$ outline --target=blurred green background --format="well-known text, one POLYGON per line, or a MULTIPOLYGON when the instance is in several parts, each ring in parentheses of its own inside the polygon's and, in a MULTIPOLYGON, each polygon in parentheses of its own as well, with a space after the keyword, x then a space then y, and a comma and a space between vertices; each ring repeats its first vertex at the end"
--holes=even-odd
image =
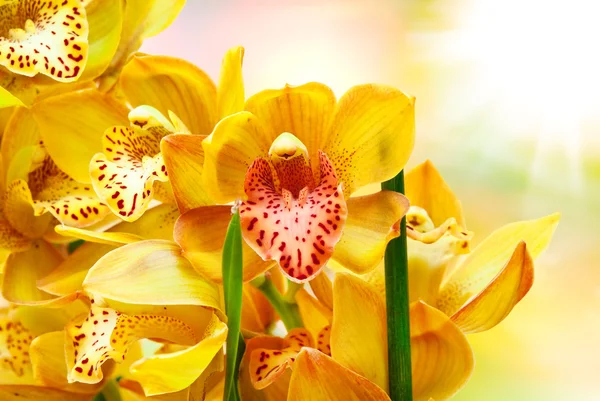
POLYGON ((469 228, 479 241, 497 227, 515 220, 535 218, 557 211, 563 215, 550 249, 536 262, 536 281, 532 290, 501 325, 485 333, 469 336, 476 353, 476 368, 472 378, 455 400, 600 400, 600 345, 600 275, 596 260, 600 260, 600 243, 597 231, 600 215, 600 57, 598 50, 600 3, 589 1, 494 0, 334 1, 300 0, 189 0, 181 15, 167 31, 145 42, 142 51, 187 58, 217 79, 222 56, 228 47, 242 44, 246 49, 244 68, 247 96, 263 89, 317 80, 329 84, 339 96, 352 85, 368 82, 392 84, 417 97, 417 142, 409 167, 431 158, 463 202, 469 228))

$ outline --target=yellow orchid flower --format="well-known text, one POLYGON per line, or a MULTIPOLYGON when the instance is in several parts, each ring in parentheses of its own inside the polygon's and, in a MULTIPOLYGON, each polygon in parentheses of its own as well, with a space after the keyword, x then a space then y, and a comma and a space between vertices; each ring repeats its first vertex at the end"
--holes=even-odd
MULTIPOLYGON (((175 132, 182 133, 189 141, 202 140, 212 129, 222 114, 231 112, 239 98, 243 99, 243 84, 241 78, 243 48, 236 47, 228 51, 224 59, 221 80, 218 88, 202 70, 184 60, 162 56, 134 55, 120 73, 118 85, 125 99, 117 99, 93 89, 58 95, 36 103, 32 111, 39 125, 44 144, 56 164, 74 179, 86 183, 91 183, 100 197, 116 215, 127 221, 133 221, 142 215, 157 191, 161 201, 170 201, 172 191, 169 183, 168 170, 163 163, 160 144, 163 137, 175 132), (68 106, 77 117, 70 119, 61 118, 59 112, 68 106), (125 102, 135 108, 130 112, 125 102)), ((181 184, 177 181, 173 186, 173 191, 178 192, 181 184)), ((191 180, 194 174, 189 172, 191 180)))
MULTIPOLYGON (((471 252, 470 247, 471 233, 467 231, 460 203, 432 163, 428 161, 412 169, 406 176, 406 193, 412 205, 407 215, 409 282, 410 301, 421 300, 441 310, 466 333, 474 333, 490 329, 502 321, 527 293, 533 284, 533 260, 548 246, 560 217, 557 213, 539 219, 509 224, 495 231, 485 239, 471 252)), ((368 279, 384 292, 383 265, 370 274, 368 279)))
MULTIPOLYGON (((364 197, 350 198, 351 194, 364 185, 389 179, 402 169, 411 151, 414 139, 413 100, 396 89, 377 85, 363 85, 352 88, 337 102, 331 90, 323 84, 310 83, 305 85, 261 92, 247 100, 244 111, 223 119, 202 143, 203 148, 174 144, 170 138, 163 141, 163 149, 168 145, 181 150, 164 156, 172 178, 187 175, 187 170, 199 171, 204 186, 186 192, 174 191, 177 198, 196 199, 195 206, 207 198, 219 203, 225 203, 238 199, 245 199, 240 209, 244 246, 244 281, 248 281, 277 264, 292 281, 303 282, 314 278, 329 259, 336 260, 355 272, 364 273, 376 267, 383 256, 387 242, 398 234, 398 223, 409 205, 402 195, 387 191, 364 197), (188 168, 171 169, 169 163, 184 165, 188 168), (176 161, 182 152, 185 156, 182 161, 176 161)), ((198 271, 216 281, 222 280, 218 262, 229 217, 229 206, 207 206, 188 211, 179 220, 175 229, 175 238, 198 271)))
MULTIPOLYGON (((259 336, 248 340, 245 356, 241 366, 240 387, 247 399, 272 399, 273 394, 287 394, 287 399, 361 399, 390 400, 386 393, 388 384, 386 311, 384 295, 376 287, 356 276, 339 272, 335 278, 333 288, 327 278, 320 274, 313 289, 319 298, 313 297, 303 290, 299 291, 296 297, 306 328, 291 330, 285 338, 259 336), (291 376, 287 367, 292 368, 291 376), (258 398, 258 393, 265 398, 258 398)), ((473 369, 473 355, 465 336, 458 327, 439 311, 421 302, 415 302, 410 306, 413 394, 414 400, 448 399, 466 383, 473 369)))

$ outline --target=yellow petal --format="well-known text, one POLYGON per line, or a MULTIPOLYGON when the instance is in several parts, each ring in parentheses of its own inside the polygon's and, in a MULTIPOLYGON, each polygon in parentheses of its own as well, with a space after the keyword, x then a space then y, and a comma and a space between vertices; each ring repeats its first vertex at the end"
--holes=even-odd
POLYGON ((422 302, 417 302, 410 305, 411 356, 412 362, 413 396, 415 401, 429 400, 431 396, 437 400, 445 400, 449 398, 465 385, 471 374, 474 366, 473 353, 465 336, 458 327, 451 322, 448 317, 438 310, 422 302))
POLYGON ((258 336, 246 341, 246 349, 240 366, 239 377, 239 387, 242 400, 247 401, 273 401, 286 400, 288 393, 288 388, 291 371, 287 370, 273 383, 267 387, 261 390, 255 389, 252 383, 251 374, 249 367, 251 356, 256 349, 280 350, 285 347, 286 340, 280 337, 262 336, 258 336))
POLYGON ((102 74, 110 64, 119 44, 123 19, 122 0, 90 0, 85 6, 89 28, 88 43, 89 41, 88 58, 87 63, 80 79, 82 80, 93 79, 102 74))
POLYGON ((0 316, 0 344, 1 348, 0 357, 0 362, 3 369, 8 368, 16 377, 21 377, 27 373, 30 365, 30 359, 29 348, 34 336, 20 321, 9 318, 6 316, 0 316))
POLYGON ((68 399, 70 401, 91 401, 94 395, 86 394, 76 394, 50 388, 30 385, 0 385, 0 398, 4 401, 44 400, 45 401, 63 401, 68 399))
POLYGON ((322 273, 318 275, 309 282, 310 287, 321 304, 330 310, 333 310, 333 290, 332 283, 324 270, 322 273))
POLYGON ((322 84, 313 82, 298 86, 287 86, 281 89, 262 91, 249 98, 246 104, 246 109, 258 117, 265 129, 265 138, 270 143, 282 133, 287 132, 296 136, 307 148, 315 178, 318 182, 319 161, 318 150, 325 150, 324 146, 329 138, 327 127, 332 117, 336 99, 330 88, 322 84))
POLYGON ((217 91, 217 107, 219 119, 227 116, 243 110, 245 98, 242 68, 244 53, 244 48, 239 46, 229 49, 226 53, 223 59, 220 76, 220 79, 217 91))
POLYGON ((4 214, 13 228, 14 228, 20 233, 30 238, 40 238, 48 228, 52 217, 48 215, 38 217, 34 215, 33 201, 31 192, 26 182, 22 180, 18 179, 8 185, 4 206, 4 214))
POLYGON ((7 257, 7 253, 14 252, 19 252, 27 250, 31 244, 31 240, 13 228, 9 221, 4 216, 0 216, 0 254, 7 257))
POLYGON ((482 242, 457 268, 442 287, 437 303, 437 307, 449 316, 453 314, 470 298, 484 289, 507 263, 519 242, 524 241, 533 260, 548 246, 558 222, 560 215, 554 214, 539 219, 519 222, 509 224, 495 231, 482 242))
POLYGON ((272 141, 275 137, 271 138, 264 133, 261 124, 257 118, 248 112, 240 112, 224 119, 219 122, 212 133, 202 143, 204 151, 203 184, 210 197, 219 203, 225 203, 245 198, 244 186, 245 176, 247 171, 256 158, 266 156, 272 141))
POLYGON ((371 195, 347 199, 348 216, 342 237, 336 246, 333 257, 340 264, 358 274, 366 273, 375 268, 382 259, 388 242, 399 235, 399 222, 409 208, 408 200, 403 195, 390 191, 381 191, 371 195))
MULTIPOLYGON (((231 213, 231 206, 207 206, 194 209, 184 214, 177 220, 174 230, 174 238, 183 250, 183 256, 189 260, 197 271, 211 280, 218 282, 222 282, 222 273, 221 266, 222 252, 225 236, 231 213)), ((264 261, 244 242, 242 246, 243 264, 243 281, 248 282, 276 264, 272 261, 264 261)))
POLYGON ((18 106, 23 106, 24 104, 19 98, 4 88, 0 86, 0 109, 11 108, 9 107, 18 106))
POLYGON ((335 307, 331 329, 331 355, 339 364, 359 374, 378 386, 387 391, 388 387, 387 354, 387 332, 384 297, 372 286, 360 278, 342 273, 337 273, 333 289, 335 307))
POLYGON ((35 118, 38 124, 45 147, 58 167, 72 178, 82 183, 90 183, 88 164, 95 153, 102 151, 101 139, 104 132, 108 127, 128 124, 127 114, 128 110, 125 105, 119 103, 109 96, 101 93, 94 89, 90 89, 51 97, 35 104, 32 109, 35 118), (69 118, 64 118, 64 110, 69 110, 69 118))
POLYGON ((534 274, 532 258, 527 251, 525 243, 521 242, 516 248, 511 258, 502 270, 484 290, 469 301, 450 318, 456 324, 467 334, 484 331, 493 327, 503 320, 520 300, 527 294, 533 283, 534 274))
POLYGON ((288 401, 313 400, 331 400, 335 399, 353 401, 374 401, 391 400, 380 387, 361 376, 345 368, 331 358, 316 350, 309 348, 304 348, 298 355, 290 382, 288 401))
POLYGON ((351 194, 360 187, 371 183, 384 181, 392 178, 403 168, 411 153, 414 142, 414 99, 393 88, 379 85, 362 85, 351 88, 340 100, 334 117, 331 122, 331 129, 324 150, 332 162, 340 180, 344 185, 344 194, 351 194))
POLYGON ((75 383, 69 384, 67 378, 67 366, 65 358, 65 336, 63 331, 57 331, 44 334, 35 338, 31 344, 29 351, 33 368, 33 373, 36 380, 42 385, 76 393, 93 394, 98 393, 103 384, 95 385, 86 385, 79 383, 75 383))
POLYGON ((313 347, 313 342, 312 337, 306 329, 301 328, 297 328, 291 330, 286 336, 282 343, 280 348, 273 349, 269 348, 256 348, 252 350, 249 361, 248 366, 250 374, 250 379, 255 389, 263 389, 270 385, 283 375, 288 367, 292 367, 297 355, 303 347, 313 347))
POLYGON ((90 241, 96 243, 118 246, 121 245, 140 241, 146 239, 138 235, 121 232, 98 232, 64 226, 55 225, 55 231, 59 234, 80 239, 86 241, 90 241))
MULTIPOLYGON (((33 146, 38 145, 41 139, 38 127, 29 108, 23 107, 16 107, 8 121, 2 137, 2 147, 1 145, 2 160, 4 164, 4 171, 8 171, 10 165, 13 158, 21 149, 33 146)), ((6 181, 10 182, 16 178, 25 178, 23 177, 11 177, 6 181)))
POLYGON ((51 2, 38 4, 37 7, 32 7, 30 2, 13 2, 3 5, 3 15, 6 32, 0 40, 0 51, 3 55, 0 59, 0 64, 6 67, 11 72, 31 77, 39 73, 46 75, 58 81, 69 82, 77 80, 81 75, 86 64, 88 53, 88 24, 85 11, 79 0, 66 0, 53 6, 51 2))
POLYGON ((28 250, 23 252, 13 253, 9 256, 4 269, 4 276, 2 286, 2 296, 7 300, 14 303, 27 303, 52 299, 51 295, 37 288, 37 280, 48 274, 52 271, 61 263, 63 258, 60 255, 52 246, 45 242, 38 240, 33 243, 32 247, 28 250))
POLYGON ((273 307, 260 291, 249 283, 245 283, 243 286, 243 294, 241 324, 242 329, 260 333, 264 332, 269 325, 273 322, 275 313, 273 307))
POLYGON ((208 368, 211 362, 222 348, 227 336, 227 326, 214 314, 202 337, 198 343, 188 348, 177 352, 157 355, 139 361, 133 364, 131 368, 132 378, 141 384, 147 396, 176 392, 188 387, 208 368))
POLYGON ((150 105, 156 108, 164 115, 168 115, 168 111, 174 112, 194 134, 209 135, 217 121, 216 98, 216 89, 214 84, 204 72, 192 64, 184 60, 165 56, 155 56, 137 55, 132 57, 123 69, 120 80, 124 93, 133 107, 144 105, 150 105))
POLYGON ((161 151, 169 174, 169 178, 180 211, 184 213, 196 207, 214 204, 203 185, 202 175, 204 159, 204 151, 202 147, 202 142, 205 137, 200 135, 193 135, 178 134, 165 137, 161 142, 161 151))
POLYGON ((208 307, 220 310, 220 292, 216 285, 207 281, 197 274, 187 260, 181 256, 181 249, 173 242, 161 240, 147 240, 123 246, 105 255, 90 269, 82 287, 88 292, 100 297, 133 304, 158 305, 196 305, 208 307))
POLYGON ((457 198, 431 161, 428 160, 414 168, 407 173, 405 179, 405 193, 413 206, 418 206, 425 209, 436 227, 440 226, 448 219, 453 217, 461 227, 466 228, 465 221, 460 201, 457 198))
POLYGON ((313 338, 317 338, 322 329, 330 325, 332 320, 332 310, 322 304, 305 290, 301 289, 295 294, 295 299, 297 303, 304 327, 309 330, 313 338))

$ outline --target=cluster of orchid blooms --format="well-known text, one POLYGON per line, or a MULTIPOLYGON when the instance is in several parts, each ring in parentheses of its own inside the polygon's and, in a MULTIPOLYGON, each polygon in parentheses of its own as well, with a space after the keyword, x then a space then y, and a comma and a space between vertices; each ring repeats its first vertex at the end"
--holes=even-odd
POLYGON ((338 99, 326 85, 315 83, 264 91, 245 97, 242 75, 243 48, 226 51, 218 84, 200 69, 182 59, 136 52, 145 38, 159 33, 175 19, 185 1, 147 0, 5 0, 0 3, 0 122, 3 132, 0 156, 0 244, 2 296, 0 306, 0 400, 91 400, 99 394, 124 400, 223 400, 226 341, 229 323, 223 305, 222 253, 233 204, 239 212, 243 242, 243 301, 241 325, 245 346, 237 383, 241 400, 389 400, 383 256, 388 242, 399 235, 402 217, 407 221, 413 399, 447 400, 466 383, 475 363, 466 335, 489 329, 503 320, 533 285, 533 260, 548 244, 558 220, 556 215, 505 225, 473 248, 460 204, 431 162, 426 161, 406 174, 406 196, 374 186, 399 174, 410 156, 414 140, 414 99, 393 88, 374 84, 355 86, 338 99), (286 328, 260 288, 267 281, 282 299, 296 309, 300 323, 286 328))

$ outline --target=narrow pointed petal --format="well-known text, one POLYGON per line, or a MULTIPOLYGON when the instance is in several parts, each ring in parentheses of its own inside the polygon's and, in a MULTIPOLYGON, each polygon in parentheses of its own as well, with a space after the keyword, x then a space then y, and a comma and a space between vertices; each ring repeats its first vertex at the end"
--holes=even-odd
POLYGON ((98 232, 75 228, 57 225, 55 228, 56 233, 69 237, 74 237, 86 241, 90 241, 96 243, 117 246, 136 242, 146 239, 138 235, 120 232, 98 232))
POLYGON ((264 159, 256 159, 246 175, 245 189, 249 199, 240 206, 240 216, 243 236, 246 243, 265 260, 276 261, 290 280, 298 282, 308 281, 317 275, 330 258, 342 234, 348 213, 341 187, 326 155, 320 152, 320 184, 303 198, 289 200, 275 190, 270 164, 264 159))
POLYGON ((143 359, 133 364, 131 368, 132 378, 140 383, 144 389, 144 393, 149 396, 180 391, 190 386, 209 366, 211 362, 222 348, 227 336, 227 325, 220 320, 214 313, 212 319, 201 338, 196 344, 186 349, 177 352, 157 355, 143 359))
POLYGON ((244 53, 244 48, 239 46, 229 49, 226 53, 223 59, 217 93, 217 109, 219 118, 223 118, 243 110, 245 100, 244 85, 242 73, 242 68, 244 53))
POLYGON ((359 278, 348 274, 337 273, 333 290, 335 307, 331 331, 331 354, 334 359, 343 366, 362 376, 387 391, 388 385, 387 356, 387 332, 384 297, 366 282, 359 278))
POLYGON ((94 79, 99 76, 107 69, 111 62, 119 44, 121 34, 123 18, 123 8, 120 0, 90 0, 85 6, 89 28, 88 42, 89 42, 88 59, 80 80, 94 79))
POLYGON ((370 84, 353 87, 340 99, 335 115, 332 121, 327 143, 322 150, 328 155, 344 186, 344 194, 351 194, 357 189, 365 185, 390 179, 400 172, 406 163, 414 145, 414 99, 391 87, 370 84))
POLYGON ((326 129, 333 114, 336 99, 331 89, 323 84, 313 82, 298 86, 287 86, 281 89, 261 91, 248 99, 245 108, 259 118, 265 129, 266 138, 271 142, 282 133, 288 132, 296 136, 308 149, 312 170, 318 173, 319 159, 318 151, 323 149, 329 137, 326 129))
POLYGON ((0 64, 13 73, 29 76, 33 76, 39 73, 46 75, 60 82, 68 82, 76 80, 80 77, 86 64, 88 53, 88 25, 85 9, 78 0, 66 0, 52 7, 52 2, 41 3, 36 7, 31 7, 30 2, 11 2, 3 6, 3 17, 8 25, 13 22, 15 26, 9 26, 8 38, 4 37, 0 38, 0 64), (31 23, 31 27, 27 26, 26 19, 31 23), (24 26, 18 26, 19 22, 24 26))
POLYGON ((100 367, 108 358, 119 362, 123 360, 130 345, 142 338, 153 338, 162 339, 184 345, 195 345, 199 339, 193 329, 178 319, 166 316, 146 314, 136 315, 127 315, 109 308, 103 308, 92 305, 89 315, 84 319, 74 321, 66 326, 66 352, 69 382, 78 382, 92 384, 97 383, 103 379, 103 373, 100 367))
POLYGON ((214 203, 210 198, 203 184, 203 180, 202 176, 204 159, 204 151, 202 147, 202 142, 205 137, 200 135, 175 134, 165 137, 161 142, 161 150, 169 175, 169 180, 172 186, 179 210, 184 213, 197 207, 209 205, 214 203))
POLYGON ((13 228, 27 237, 32 238, 40 238, 49 227, 51 216, 49 215, 37 217, 34 213, 33 201, 30 189, 25 181, 18 179, 8 185, 4 206, 4 214, 13 228))
POLYGON ((35 104, 32 109, 34 117, 38 125, 46 149, 58 167, 72 178, 81 183, 90 183, 89 170, 89 163, 94 154, 103 150, 101 139, 104 132, 108 127, 119 125, 128 125, 128 108, 108 95, 103 94, 94 89, 89 89, 51 97, 35 104), (69 118, 64 118, 64 110, 69 110, 69 118))
POLYGON ((164 115, 168 115, 168 111, 174 112, 194 134, 209 135, 217 121, 216 98, 216 86, 204 72, 192 64, 184 60, 165 56, 134 55, 123 69, 120 80, 124 93, 133 107, 144 105, 150 105, 156 108, 164 115))
POLYGON ((285 347, 286 341, 283 337, 258 336, 246 341, 246 350, 240 365, 239 380, 239 386, 241 398, 245 401, 278 401, 287 399, 289 382, 291 371, 287 370, 281 375, 271 385, 261 390, 254 389, 251 378, 252 374, 250 370, 249 365, 253 352, 257 349, 280 350, 285 347))
POLYGON ((455 218, 457 222, 461 227, 466 228, 462 207, 460 202, 431 161, 428 160, 414 168, 407 173, 405 179, 405 193, 413 206, 419 206, 427 211, 433 222, 436 227, 441 226, 448 218, 455 218))
POLYGON ((89 394, 97 394, 104 384, 90 385, 79 383, 69 383, 67 379, 67 366, 65 358, 65 336, 63 331, 54 331, 42 335, 35 338, 32 342, 29 351, 33 368, 33 373, 36 380, 43 385, 64 390, 71 392, 89 394))
POLYGON ((388 191, 381 191, 374 194, 348 199, 348 218, 340 241, 336 246, 333 257, 338 263, 358 274, 364 274, 374 269, 382 259, 388 242, 399 235, 399 222, 408 210, 409 204, 408 199, 399 193, 388 191))
POLYGON ((0 398, 4 401, 42 400, 47 401, 63 401, 67 399, 70 401, 91 401, 94 395, 86 394, 78 394, 67 392, 60 390, 32 385, 0 385, 0 398))
POLYGON ((221 297, 218 287, 196 273, 189 262, 181 254, 181 248, 172 242, 161 240, 147 240, 123 246, 109 253, 100 259, 89 271, 82 287, 89 293, 116 301, 134 304, 159 305, 198 305, 212 308, 221 311, 221 297))
POLYGON ((313 400, 331 400, 336 399, 352 401, 381 401, 390 400, 387 394, 380 387, 361 376, 345 368, 333 359, 316 350, 309 348, 304 348, 299 354, 295 364, 290 383, 288 401, 313 400))
POLYGON ((325 270, 321 274, 317 275, 314 279, 310 281, 310 287, 319 301, 322 305, 330 310, 333 310, 333 285, 327 274, 325 270))
POLYGON ((4 276, 2 284, 2 296, 7 300, 14 303, 25 303, 48 300, 52 298, 51 295, 37 288, 37 280, 48 274, 52 271, 61 263, 63 259, 54 247, 43 241, 37 239, 29 250, 23 252, 13 253, 9 256, 4 267, 4 276))
MULTIPOLYGON (((173 234, 176 242, 183 248, 183 256, 189 260, 196 270, 211 280, 218 282, 222 282, 221 260, 226 231, 231 215, 231 206, 207 206, 194 209, 182 215, 176 222, 173 234)), ((244 268, 243 277, 244 282, 249 281, 273 267, 275 263, 271 261, 263 261, 244 241, 242 251, 244 268)))
POLYGON ((249 283, 245 283, 243 287, 243 293, 241 323, 241 328, 252 332, 261 333, 265 332, 267 328, 273 321, 275 315, 273 307, 260 291, 249 283))
POLYGON ((295 299, 298 305, 300 314, 305 328, 310 332, 313 338, 317 338, 322 329, 331 325, 332 317, 332 310, 327 308, 305 290, 301 288, 296 294, 295 299))
POLYGON ((519 222, 509 224, 495 231, 480 244, 475 249, 454 272, 441 288, 437 303, 437 307, 449 316, 453 315, 468 300, 474 295, 482 291, 502 269, 510 259, 515 249, 521 241, 525 242, 530 255, 534 259, 548 246, 558 222, 560 215, 554 214, 539 219, 519 222))
POLYGON ((410 312, 411 346, 413 389, 413 396, 415 401, 424 401, 433 398, 437 400, 445 400, 449 398, 465 385, 471 374, 474 366, 473 353, 465 336, 460 329, 449 320, 447 316, 438 310, 422 302, 411 303, 410 312))
MULTIPOLYGON (((1 151, 5 172, 7 172, 13 158, 22 149, 32 146, 39 145, 41 137, 38 127, 29 108, 23 107, 17 107, 12 114, 7 122, 2 139, 1 151)), ((16 178, 24 178, 22 177, 13 177, 16 178)), ((12 178, 7 181, 12 181, 12 178)))
POLYGON ((275 137, 268 137, 264 132, 260 121, 253 115, 247 112, 241 112, 225 118, 218 123, 211 134, 202 143, 204 151, 203 184, 210 197, 219 203, 225 203, 245 198, 244 187, 245 176, 248 169, 257 157, 266 157, 272 141, 275 137))
POLYGON ((467 334, 488 330, 501 322, 527 293, 533 284, 534 271, 532 258, 527 251, 525 243, 521 242, 516 248, 511 258, 503 269, 483 291, 469 301, 450 318, 456 324, 467 334))
POLYGON ((288 367, 292 367, 297 355, 303 347, 313 347, 313 341, 309 332, 305 329, 301 329, 297 328, 290 331, 286 336, 279 349, 255 348, 250 355, 249 363, 250 379, 255 389, 264 389, 283 375, 288 367))

